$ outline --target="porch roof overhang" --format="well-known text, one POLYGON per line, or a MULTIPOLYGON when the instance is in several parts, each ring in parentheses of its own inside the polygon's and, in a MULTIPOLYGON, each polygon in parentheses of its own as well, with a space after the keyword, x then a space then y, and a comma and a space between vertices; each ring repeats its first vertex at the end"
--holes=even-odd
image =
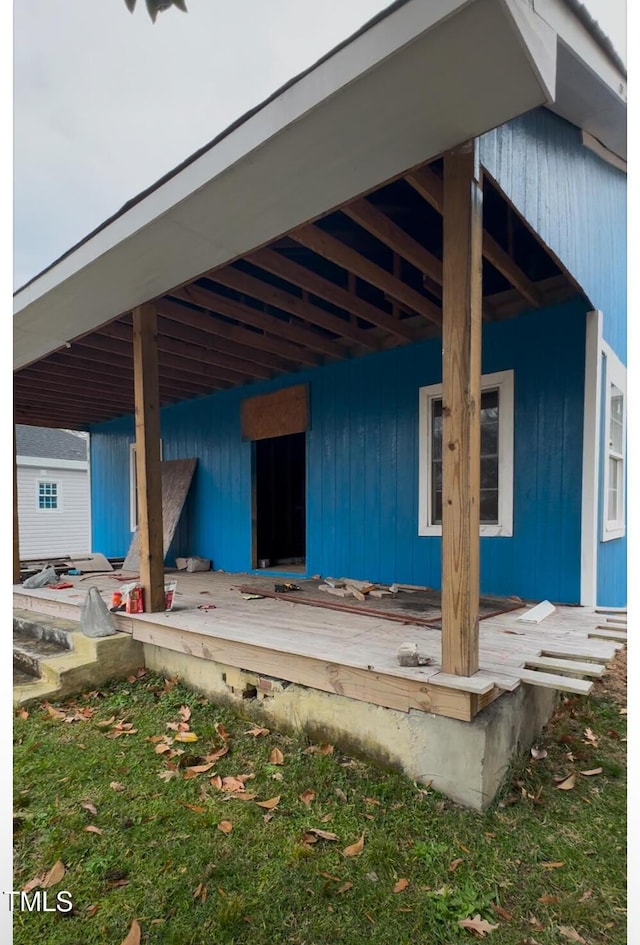
MULTIPOLYGON (((162 297, 261 247, 268 246, 307 223, 444 152, 539 105, 556 103, 557 31, 519 0, 400 0, 304 74, 298 77, 133 201, 14 295, 14 369, 19 372, 45 358, 63 358, 68 345, 117 320, 124 324, 110 327, 112 353, 116 351, 131 308, 162 297)), ((38 408, 38 397, 47 394, 42 384, 26 402, 19 422, 48 422, 46 410, 38 408)), ((83 419, 76 410, 58 410, 62 424, 82 426, 106 416, 86 405, 83 419)), ((228 386, 240 381, 235 375, 217 386, 228 386)), ((108 415, 128 412, 115 405, 108 415)))

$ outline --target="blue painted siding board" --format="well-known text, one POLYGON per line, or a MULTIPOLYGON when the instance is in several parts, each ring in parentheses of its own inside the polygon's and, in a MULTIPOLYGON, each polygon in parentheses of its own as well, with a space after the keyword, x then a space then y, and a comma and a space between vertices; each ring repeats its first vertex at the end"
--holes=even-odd
MULTIPOLYGON (((604 511, 606 507, 607 498, 604 494, 604 465, 607 460, 607 445, 605 441, 606 401, 607 393, 605 380, 607 375, 607 358, 604 353, 601 357, 601 375, 603 379, 600 406, 600 427, 601 433, 599 459, 598 483, 597 590, 596 603, 601 606, 620 607, 627 605, 627 540, 626 535, 622 538, 602 542, 604 511)), ((627 484, 625 480, 625 493, 627 493, 627 484)))
POLYGON ((539 108, 483 135, 480 140, 480 158, 483 165, 521 214, 579 283, 594 307, 603 311, 603 336, 622 360, 626 363, 626 325, 627 311, 626 286, 626 175, 602 160, 582 144, 580 130, 544 108, 539 108))
MULTIPOLYGON (((163 450, 166 458, 198 457, 198 467, 188 505, 189 552, 213 559, 216 567, 231 571, 251 569, 251 446, 240 437, 240 406, 242 398, 295 383, 310 384, 311 424, 307 436, 307 573, 440 586, 440 538, 418 536, 418 411, 420 387, 441 382, 441 340, 437 339, 331 365, 162 409, 163 450)), ((513 538, 481 539, 481 584, 482 592, 572 602, 579 601, 582 426, 586 303, 580 300, 486 326, 483 331, 483 373, 515 369, 515 513, 513 538)), ((94 549, 113 555, 125 554, 128 544, 128 452, 134 429, 130 418, 95 427, 92 431, 94 549)), ((179 546, 187 551, 182 530, 179 546)))

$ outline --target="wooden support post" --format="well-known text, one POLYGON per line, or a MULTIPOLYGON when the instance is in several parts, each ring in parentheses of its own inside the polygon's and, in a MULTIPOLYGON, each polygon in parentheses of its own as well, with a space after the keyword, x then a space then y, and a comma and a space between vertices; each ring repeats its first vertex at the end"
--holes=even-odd
POLYGON ((482 194, 476 142, 470 142, 444 155, 443 339, 443 503, 442 548, 442 673, 471 676, 479 669, 479 534, 482 268, 482 194))
POLYGON ((164 565, 160 445, 159 389, 158 376, 157 315, 155 303, 147 303, 133 309, 133 345, 136 443, 137 500, 140 561, 140 580, 144 588, 145 612, 164 612, 164 565))
POLYGON ((17 472, 17 459, 16 436, 15 421, 13 427, 13 585, 20 584, 21 580, 20 569, 19 528, 18 503, 17 472))

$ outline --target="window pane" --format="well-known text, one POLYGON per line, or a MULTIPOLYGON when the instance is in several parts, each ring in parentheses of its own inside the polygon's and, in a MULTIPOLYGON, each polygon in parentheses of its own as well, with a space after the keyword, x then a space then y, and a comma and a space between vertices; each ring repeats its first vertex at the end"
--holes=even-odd
POLYGON ((498 455, 498 442, 499 430, 498 423, 493 421, 484 421, 481 413, 481 455, 498 455))
POLYGON ((487 489, 489 488, 498 490, 498 460, 496 456, 492 456, 486 457, 482 456, 480 467, 480 489, 487 489))
POLYGON ((609 462, 609 478, 608 501, 608 511, 607 513, 608 521, 613 522, 618 520, 619 500, 619 469, 621 466, 621 461, 610 457, 609 462))
POLYGON ((612 384, 612 395, 610 403, 610 445, 613 450, 618 453, 623 453, 623 422, 624 400, 623 396, 612 384))
POLYGON ((433 491, 433 524, 442 524, 442 492, 437 492, 433 491))
POLYGON ((442 409, 442 400, 432 400, 432 455, 434 459, 441 459, 442 455, 442 428, 443 424, 442 409))
POLYGON ((57 483, 47 482, 38 482, 38 508, 47 510, 58 508, 57 495, 57 483))
POLYGON ((498 523, 498 489, 480 489, 480 520, 481 524, 494 524, 498 523))

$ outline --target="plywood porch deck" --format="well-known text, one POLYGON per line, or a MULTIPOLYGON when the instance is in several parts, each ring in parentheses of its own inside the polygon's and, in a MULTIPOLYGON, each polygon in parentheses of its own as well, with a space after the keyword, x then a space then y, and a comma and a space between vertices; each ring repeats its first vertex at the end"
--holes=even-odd
MULTIPOLYGON (((580 677, 598 677, 625 639, 619 623, 606 625, 607 616, 582 607, 560 607, 540 624, 527 625, 516 621, 527 607, 480 621, 480 671, 469 679, 442 674, 440 664, 440 629, 414 626, 408 613, 406 625, 373 616, 364 616, 272 599, 244 600, 236 588, 246 584, 273 589, 273 579, 246 574, 173 572, 166 577, 179 581, 173 611, 161 614, 115 615, 118 629, 132 634, 136 640, 257 673, 403 711, 415 709, 467 720, 499 696, 525 683, 587 693, 592 683, 580 677), (415 641, 434 663, 416 668, 397 665, 397 649, 403 641, 415 641), (197 609, 204 604, 215 604, 215 609, 197 609)), ((89 586, 97 586, 108 605, 119 584, 112 573, 71 578, 74 588, 63 590, 14 588, 14 606, 76 620, 89 586)))

